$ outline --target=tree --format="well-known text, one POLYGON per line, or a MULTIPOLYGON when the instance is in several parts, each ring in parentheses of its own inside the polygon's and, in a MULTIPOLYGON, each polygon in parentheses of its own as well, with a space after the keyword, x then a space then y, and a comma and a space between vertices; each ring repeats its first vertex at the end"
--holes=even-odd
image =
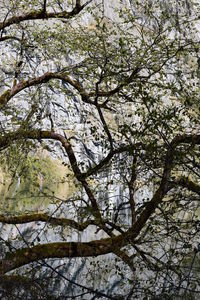
MULTIPOLYGON (((114 19, 106 17, 104 1, 22 1, 1 2, 1 81, 0 114, 1 125, 0 144, 2 167, 6 165, 12 179, 21 176, 25 181, 28 173, 27 160, 31 161, 39 148, 46 148, 51 157, 60 157, 76 189, 73 195, 62 201, 52 193, 48 195, 55 205, 45 212, 7 214, 2 211, 0 218, 2 224, 12 224, 17 231, 17 242, 6 236, 2 228, 0 270, 3 297, 32 299, 36 294, 39 299, 65 299, 69 297, 113 299, 175 299, 179 297, 194 298, 199 291, 199 277, 193 266, 198 267, 199 211, 200 180, 199 175, 199 105, 198 101, 199 85, 199 48, 197 27, 199 15, 199 4, 194 2, 170 0, 168 4, 156 1, 131 1, 124 6, 120 4, 117 12, 113 10, 114 19), (69 274, 69 266, 75 259, 75 275, 69 274), (56 287, 53 292, 49 285, 56 287), (113 279, 106 281, 113 274, 113 279)), ((7 230, 7 225, 1 227, 7 230)))

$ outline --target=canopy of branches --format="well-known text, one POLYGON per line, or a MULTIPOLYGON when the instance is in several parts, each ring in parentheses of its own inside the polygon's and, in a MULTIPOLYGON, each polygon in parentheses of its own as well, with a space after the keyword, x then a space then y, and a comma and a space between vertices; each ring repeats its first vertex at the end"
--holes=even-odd
POLYGON ((0 269, 1 287, 0 291, 2 299, 37 299, 72 299, 76 297, 80 299, 158 299, 197 299, 200 283, 198 272, 200 265, 198 252, 200 211, 199 199, 200 191, 200 161, 199 90, 200 62, 198 29, 200 12, 199 2, 194 0, 144 1, 127 1, 91 0, 52 0, 12 1, 0 0, 0 193, 1 201, 19 201, 23 196, 27 202, 31 197, 36 202, 44 196, 49 202, 42 211, 25 209, 5 211, 0 204, 1 240, 0 269), (71 191, 61 196, 55 194, 51 185, 61 178, 72 185, 71 191), (21 183, 26 182, 26 193, 16 193, 21 183), (11 194, 9 190, 12 185, 16 186, 11 194), (10 185, 5 190, 6 178, 10 185), (43 162, 37 161, 42 156, 43 162))

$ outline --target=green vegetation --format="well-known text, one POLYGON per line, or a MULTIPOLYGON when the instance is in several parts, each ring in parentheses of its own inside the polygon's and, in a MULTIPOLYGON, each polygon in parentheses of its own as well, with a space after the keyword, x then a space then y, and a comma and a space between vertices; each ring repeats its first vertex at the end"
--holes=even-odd
POLYGON ((29 155, 21 161, 20 168, 20 175, 13 177, 13 174, 5 163, 1 165, 0 176, 0 205, 1 213, 10 213, 14 211, 18 212, 29 211, 38 211, 47 208, 50 203, 56 202, 56 198, 66 200, 74 191, 72 178, 67 168, 62 165, 60 161, 51 159, 50 157, 42 155, 38 156, 29 155))

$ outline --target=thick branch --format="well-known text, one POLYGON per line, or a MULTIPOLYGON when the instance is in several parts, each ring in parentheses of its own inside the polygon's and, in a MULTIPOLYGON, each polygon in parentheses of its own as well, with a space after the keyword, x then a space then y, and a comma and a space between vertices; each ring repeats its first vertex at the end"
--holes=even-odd
POLYGON ((0 97, 0 108, 8 103, 11 98, 12 98, 20 92, 26 89, 26 88, 42 84, 47 82, 51 80, 52 79, 58 79, 63 80, 68 83, 78 91, 81 96, 83 101, 88 103, 93 104, 93 101, 90 100, 88 95, 86 91, 85 91, 77 80, 73 80, 70 76, 60 73, 56 72, 55 73, 49 72, 47 72, 41 76, 33 78, 30 79, 26 81, 22 81, 15 85, 13 88, 9 89, 3 93, 0 97))
POLYGON ((45 213, 38 213, 36 214, 32 214, 13 216, 8 216, 0 215, 0 222, 6 224, 23 224, 33 222, 46 222, 52 225, 57 226, 68 226, 77 230, 82 231, 86 229, 89 225, 95 225, 95 223, 93 220, 89 220, 85 222, 81 223, 79 223, 73 220, 64 218, 60 218, 52 217, 45 213))
POLYGON ((15 40, 19 42, 21 42, 21 39, 17 37, 13 36, 3 36, 5 37, 0 37, 0 42, 2 42, 8 40, 15 40))
POLYGON ((0 275, 4 274, 11 270, 13 270, 29 263, 43 259, 50 258, 58 258, 85 257, 102 255, 111 252, 112 247, 110 243, 106 240, 102 240, 100 241, 96 240, 91 242, 85 243, 74 242, 58 243, 54 243, 32 246, 34 247, 19 249, 12 253, 7 253, 6 257, 0 261, 0 275))
POLYGON ((153 198, 147 205, 145 209, 134 225, 127 232, 122 235, 117 236, 110 238, 98 240, 86 243, 71 242, 69 243, 55 243, 39 245, 34 246, 31 248, 26 248, 20 249, 12 253, 7 253, 6 257, 0 261, 0 276, 10 271, 35 261, 47 258, 60 258, 97 256, 116 252, 119 256, 118 249, 130 243, 130 240, 135 239, 138 235, 146 223, 148 219, 155 210, 157 206, 162 200, 167 191, 165 188, 165 184, 162 182, 160 187, 155 194, 153 198))
POLYGON ((76 15, 80 13, 80 11, 89 3, 87 2, 83 5, 79 5, 77 2, 77 4, 72 11, 68 11, 54 12, 46 12, 46 8, 44 11, 44 8, 40 10, 31 11, 31 12, 16 16, 11 17, 8 19, 0 23, 0 30, 5 29, 5 28, 15 24, 18 24, 25 21, 34 20, 38 20, 51 19, 56 18, 56 19, 60 18, 69 19, 76 15))

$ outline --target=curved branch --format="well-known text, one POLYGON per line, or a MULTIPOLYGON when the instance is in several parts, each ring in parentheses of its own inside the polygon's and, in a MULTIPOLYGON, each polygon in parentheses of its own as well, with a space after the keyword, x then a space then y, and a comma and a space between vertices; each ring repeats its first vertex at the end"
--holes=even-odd
POLYGON ((12 98, 20 92, 26 89, 26 88, 46 83, 52 79, 58 79, 66 81, 68 83, 78 91, 81 96, 83 101, 91 104, 95 104, 89 98, 89 94, 85 91, 77 80, 73 80, 70 76, 60 73, 56 72, 55 73, 51 72, 47 72, 42 75, 43 76, 37 76, 39 77, 32 78, 26 81, 22 81, 15 85, 13 88, 9 89, 3 93, 0 97, 0 108, 8 103, 11 98, 12 98))
POLYGON ((95 257, 112 252, 112 239, 105 239, 103 240, 97 240, 90 242, 61 242, 45 244, 41 244, 34 246, 30 248, 24 248, 17 250, 14 252, 7 253, 5 257, 0 262, 0 276, 10 271, 25 265, 42 259, 51 258, 66 258, 85 257, 89 257, 93 256, 95 257))
POLYGON ((83 231, 84 230, 90 225, 95 225, 95 224, 94 220, 89 220, 82 223, 79 223, 73 220, 64 218, 60 218, 52 217, 45 213, 39 213, 35 214, 31 214, 15 216, 8 216, 0 215, 0 222, 6 224, 23 224, 33 222, 46 222, 54 226, 68 226, 75 229, 79 231, 83 231))
POLYGON ((21 15, 11 17, 4 21, 0 23, 0 30, 4 29, 12 25, 21 23, 22 22, 32 20, 43 20, 63 18, 64 19, 69 19, 76 15, 80 13, 87 4, 88 6, 89 1, 82 5, 79 5, 79 3, 76 3, 76 6, 70 11, 52 12, 46 12, 46 8, 44 11, 44 9, 32 11, 28 13, 25 13, 21 15))
POLYGON ((21 42, 21 39, 17 37, 13 36, 3 36, 5 37, 0 37, 0 42, 1 42, 11 39, 11 40, 15 40, 19 42, 21 42))
MULTIPOLYGON (((148 145, 146 144, 140 143, 137 143, 133 144, 122 146, 113 150, 109 152, 107 156, 100 161, 97 165, 91 168, 85 173, 83 173, 83 177, 88 177, 94 174, 95 174, 103 167, 112 159, 114 155, 125 152, 129 152, 132 153, 137 150, 148 150, 148 145)), ((175 149, 178 145, 183 143, 187 144, 191 143, 196 144, 200 144, 200 135, 196 134, 182 134, 184 135, 179 135, 175 137, 169 145, 168 145, 170 149, 175 149)), ((150 146, 150 150, 152 151, 152 143, 150 146)))
MULTIPOLYGON (((91 100, 90 98, 95 96, 95 94, 93 93, 88 93, 82 86, 79 81, 72 78, 70 76, 63 72, 47 72, 42 75, 25 81, 22 81, 17 84, 3 93, 0 97, 0 108, 8 103, 10 99, 14 97, 16 95, 23 90, 24 90, 29 87, 35 86, 41 84, 46 83, 52 79, 58 79, 63 80, 74 88, 75 88, 77 92, 79 92, 83 102, 91 104, 96 106, 100 114, 101 120, 103 119, 101 111, 100 109, 102 108, 109 109, 106 104, 106 103, 96 105, 98 104, 96 102, 91 100)), ((98 96, 109 96, 113 95, 119 91, 126 85, 129 83, 130 79, 128 79, 125 83, 120 86, 119 89, 114 89, 113 91, 103 92, 99 92, 98 96)), ((103 124, 106 131, 108 135, 110 140, 111 140, 110 134, 109 134, 108 130, 105 125, 105 121, 103 120, 103 124)), ((134 79, 130 75, 131 80, 134 79)))
POLYGON ((80 183, 81 183, 85 190, 92 205, 93 209, 93 214, 98 221, 100 222, 101 220, 101 216, 99 208, 96 200, 87 182, 83 176, 79 167, 73 150, 70 143, 66 138, 59 134, 54 132, 46 131, 35 131, 31 132, 28 132, 26 136, 27 138, 36 139, 53 139, 61 142, 61 143, 67 154, 73 171, 75 176, 80 183))
POLYGON ((19 129, 18 131, 2 137, 0 135, 0 148, 10 144, 13 141, 21 139, 33 139, 37 140, 46 139, 56 140, 60 142, 65 150, 68 156, 72 169, 77 180, 82 184, 92 205, 93 210, 93 214, 98 222, 101 222, 101 214, 96 200, 89 186, 78 165, 74 152, 70 143, 65 137, 60 134, 56 133, 52 131, 30 130, 26 131, 28 130, 19 129))
MULTIPOLYGON (((79 92, 83 102, 91 104, 96 106, 100 115, 100 117, 111 144, 112 146, 112 139, 102 114, 101 109, 101 108, 110 109, 107 105, 106 103, 101 104, 97 104, 95 100, 94 101, 90 100, 97 95, 94 93, 88 93, 83 87, 78 80, 76 80, 72 78, 64 72, 60 71, 62 72, 47 72, 40 76, 24 81, 22 81, 17 84, 3 93, 0 97, 0 108, 8 103, 10 99, 26 88, 34 86, 41 84, 46 83, 52 79, 59 79, 64 81, 69 84, 79 92)), ((117 88, 113 90, 106 92, 98 92, 98 97, 105 97, 113 95, 119 92, 120 90, 134 79, 138 71, 137 69, 134 73, 133 71, 134 76, 130 76, 126 81, 117 88)))

